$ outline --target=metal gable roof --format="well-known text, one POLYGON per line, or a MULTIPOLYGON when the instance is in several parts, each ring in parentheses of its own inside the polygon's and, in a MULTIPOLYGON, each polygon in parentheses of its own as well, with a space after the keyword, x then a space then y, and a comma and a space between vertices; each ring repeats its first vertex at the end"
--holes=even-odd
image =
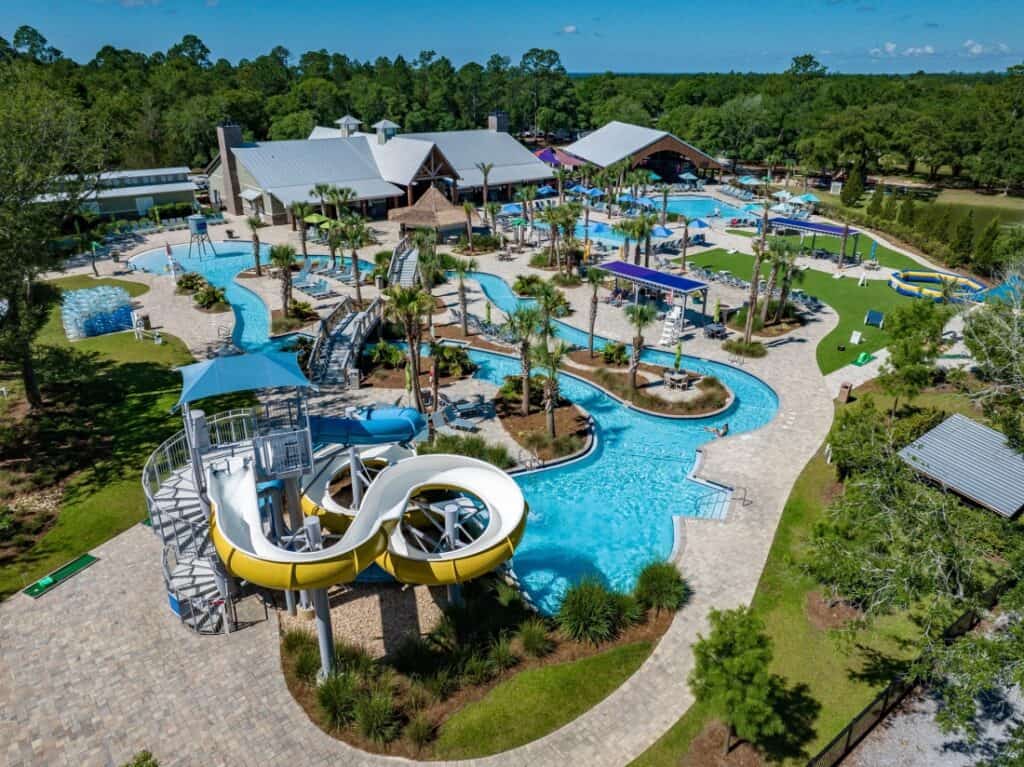
POLYGON ((712 157, 691 144, 668 132, 617 121, 612 121, 564 148, 566 152, 593 163, 601 167, 607 167, 637 152, 666 137, 673 139, 699 155, 714 162, 712 157))
POLYGON ((1024 457, 1008 445, 1005 435, 959 414, 955 414, 900 451, 899 456, 916 471, 958 494, 1005 517, 1014 517, 1024 506, 1024 457))
POLYGON ((404 134, 401 138, 429 141, 435 144, 460 175, 459 186, 463 188, 481 186, 483 181, 481 172, 476 168, 476 163, 491 163, 493 167, 488 179, 489 183, 498 184, 546 179, 552 177, 551 170, 513 137, 507 133, 483 129, 473 130, 450 131, 404 134))

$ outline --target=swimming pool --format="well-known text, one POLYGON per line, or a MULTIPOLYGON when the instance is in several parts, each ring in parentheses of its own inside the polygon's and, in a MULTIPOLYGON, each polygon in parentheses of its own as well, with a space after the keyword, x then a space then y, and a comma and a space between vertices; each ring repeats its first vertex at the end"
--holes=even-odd
MULTIPOLYGON (((589 229, 589 239, 595 240, 608 243, 619 244, 625 242, 625 237, 621 234, 613 229, 611 225, 601 222, 591 221, 587 227, 582 223, 577 223, 574 232, 576 239, 583 241, 586 237, 589 229)), ((545 222, 537 222, 534 227, 539 230, 546 230, 550 227, 545 222)))
MULTIPOLYGON (((703 428, 728 424, 732 435, 757 429, 772 420, 778 408, 778 397, 767 384, 735 367, 686 356, 684 366, 719 378, 735 394, 735 400, 726 413, 704 419, 678 420, 648 415, 629 409, 590 383, 567 374, 560 377, 561 388, 567 397, 587 410, 595 420, 598 448, 579 462, 516 476, 531 509, 524 537, 512 561, 526 594, 545 612, 555 611, 569 585, 591 575, 622 591, 633 587, 637 573, 646 563, 669 556, 673 543, 673 516, 706 517, 719 511, 708 496, 716 492, 704 484, 686 479, 695 462, 698 448, 714 437, 703 428)), ((479 367, 476 376, 500 385, 506 376, 519 374, 518 359, 474 350, 469 353, 479 367)), ((517 298, 500 276, 472 273, 490 300, 507 312, 531 300, 517 298)), ((586 346, 587 333, 563 322, 555 322, 557 335, 571 344, 586 346)), ((674 354, 646 348, 641 359, 657 365, 673 365, 674 354)), ((607 340, 596 337, 595 345, 601 347, 607 340)))
POLYGON ((713 218, 717 216, 724 219, 739 218, 751 218, 750 214, 714 198, 697 196, 677 196, 668 198, 668 212, 684 215, 689 219, 700 218, 713 218))
MULTIPOLYGON (((254 292, 235 281, 237 273, 254 266, 252 243, 245 241, 224 241, 213 243, 217 255, 200 258, 195 247, 190 258, 188 243, 171 246, 173 260, 187 271, 199 273, 213 285, 224 289, 235 316, 231 342, 247 352, 265 351, 289 347, 296 334, 271 339, 269 311, 263 300, 254 292)), ((138 254, 130 262, 137 268, 150 273, 168 275, 168 259, 165 247, 138 254)), ((266 265, 269 259, 269 245, 260 244, 261 263, 266 265)), ((373 265, 360 259, 361 270, 372 270, 373 265)), ((322 261, 325 256, 310 256, 322 261)), ((350 263, 350 258, 343 258, 345 265, 350 263)))

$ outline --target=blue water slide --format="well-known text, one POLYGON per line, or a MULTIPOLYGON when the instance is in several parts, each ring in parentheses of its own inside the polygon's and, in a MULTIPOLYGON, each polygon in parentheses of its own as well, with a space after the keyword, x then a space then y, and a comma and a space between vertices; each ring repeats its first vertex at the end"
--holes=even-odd
POLYGON ((310 416, 309 421, 313 442, 349 445, 370 445, 411 442, 426 426, 426 421, 423 415, 414 408, 382 407, 369 410, 357 418, 310 416))

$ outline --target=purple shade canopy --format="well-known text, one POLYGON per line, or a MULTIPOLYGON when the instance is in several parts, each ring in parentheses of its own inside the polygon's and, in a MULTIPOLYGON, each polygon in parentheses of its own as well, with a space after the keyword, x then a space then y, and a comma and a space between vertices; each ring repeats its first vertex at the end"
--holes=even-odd
MULTIPOLYGON (((817 234, 836 236, 841 237, 844 231, 844 227, 836 225, 780 217, 770 219, 769 226, 780 228, 785 228, 817 234)), ((851 227, 848 231, 849 236, 859 234, 859 230, 855 229, 851 227)))
POLYGON ((621 261, 615 261, 600 265, 601 269, 614 276, 639 284, 679 293, 692 293, 706 290, 708 286, 704 282, 666 273, 621 261))

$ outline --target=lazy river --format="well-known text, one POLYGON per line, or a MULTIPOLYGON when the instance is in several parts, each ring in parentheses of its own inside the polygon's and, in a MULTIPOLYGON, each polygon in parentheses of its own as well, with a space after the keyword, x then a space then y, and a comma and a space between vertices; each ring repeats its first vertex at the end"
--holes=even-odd
MULTIPOLYGON (((714 518, 724 513, 720 489, 687 478, 696 461, 698 448, 715 437, 704 428, 729 424, 730 435, 752 431, 770 422, 778 409, 777 395, 763 381, 737 368, 685 355, 683 367, 717 377, 734 393, 734 401, 727 411, 714 417, 679 420, 644 414, 628 408, 592 384, 569 374, 559 377, 562 393, 593 416, 598 447, 580 461, 515 476, 531 508, 526 531, 513 560, 514 571, 534 604, 546 612, 555 612, 568 586, 584 577, 598 578, 617 590, 629 590, 643 565, 670 556, 674 540, 673 517, 714 518)), ((506 376, 520 372, 517 358, 472 349, 470 356, 480 366, 475 376, 500 385, 506 376)), ((531 300, 518 298, 501 277, 479 272, 471 274, 491 301, 506 313, 531 300)), ((559 320, 554 324, 557 335, 573 345, 587 346, 587 333, 559 320)), ((654 365, 672 366, 675 354, 645 348, 641 359, 654 365)), ((601 347, 607 340, 596 337, 595 345, 601 347)))

